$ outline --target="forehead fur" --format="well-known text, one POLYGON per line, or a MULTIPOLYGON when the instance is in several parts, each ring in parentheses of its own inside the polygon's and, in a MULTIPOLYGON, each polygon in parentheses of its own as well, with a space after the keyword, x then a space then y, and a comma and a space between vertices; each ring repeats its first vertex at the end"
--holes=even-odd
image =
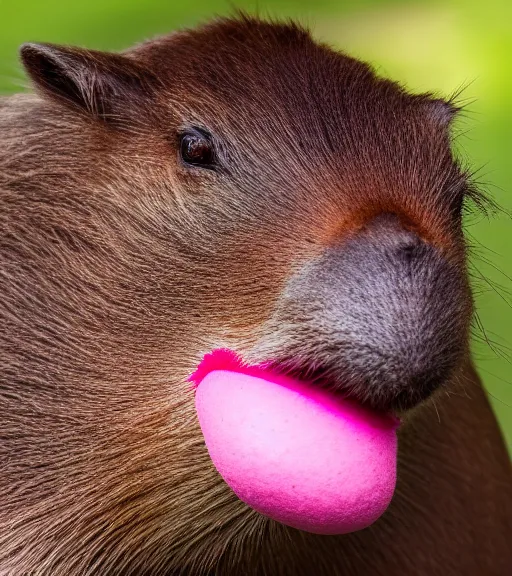
POLYGON ((295 23, 274 23, 247 17, 239 19, 221 19, 197 29, 182 32, 143 44, 127 53, 147 66, 161 79, 164 86, 178 92, 182 91, 196 97, 220 100, 226 108, 247 106, 246 113, 251 114, 257 106, 259 117, 263 107, 271 119, 284 113, 287 119, 294 118, 309 124, 313 122, 339 121, 364 109, 367 117, 374 121, 376 116, 396 118, 403 114, 419 113, 423 119, 444 128, 448 123, 454 110, 449 103, 423 95, 410 95, 396 83, 377 76, 369 65, 314 40, 308 30, 295 23))

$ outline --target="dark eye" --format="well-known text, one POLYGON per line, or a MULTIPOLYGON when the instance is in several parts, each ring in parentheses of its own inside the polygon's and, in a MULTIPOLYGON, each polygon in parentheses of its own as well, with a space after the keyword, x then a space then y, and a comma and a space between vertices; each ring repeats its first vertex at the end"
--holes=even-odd
POLYGON ((214 163, 214 154, 212 142, 209 136, 199 131, 194 130, 180 135, 180 152, 182 160, 187 164, 195 166, 199 166, 207 168, 212 168, 214 163))

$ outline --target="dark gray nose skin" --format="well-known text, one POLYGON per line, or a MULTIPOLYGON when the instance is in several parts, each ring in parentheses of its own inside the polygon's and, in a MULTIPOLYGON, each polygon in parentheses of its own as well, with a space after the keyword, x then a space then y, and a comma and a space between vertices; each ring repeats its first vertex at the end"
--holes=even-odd
POLYGON ((277 367, 298 376, 315 378, 379 409, 405 409, 413 406, 428 396, 449 377, 465 352, 471 307, 471 300, 465 274, 461 267, 451 263, 435 248, 421 240, 416 234, 403 228, 397 217, 385 214, 376 218, 362 230, 347 240, 329 248, 317 259, 309 263, 289 281, 272 322, 275 332, 272 342, 261 343, 261 348, 270 358, 272 346, 277 367))

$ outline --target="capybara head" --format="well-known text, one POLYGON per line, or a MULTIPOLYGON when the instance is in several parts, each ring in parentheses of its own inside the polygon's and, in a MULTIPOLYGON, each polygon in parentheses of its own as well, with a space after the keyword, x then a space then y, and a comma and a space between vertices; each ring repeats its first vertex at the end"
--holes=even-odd
POLYGON ((36 43, 23 46, 20 55, 38 95, 20 95, 0 101, 1 381, 0 567, 5 574, 143 574, 204 573, 224 566, 241 575, 248 564, 266 574, 262 548, 281 555, 293 531, 255 513, 237 499, 211 465, 195 415, 193 389, 187 380, 206 352, 227 346, 249 362, 269 362, 276 370, 311 379, 378 410, 408 410, 453 379, 467 351, 471 306, 461 222, 464 199, 473 189, 450 149, 450 126, 456 106, 430 95, 411 95, 394 82, 378 78, 368 65, 315 42, 302 27, 239 17, 149 41, 119 55, 36 43))

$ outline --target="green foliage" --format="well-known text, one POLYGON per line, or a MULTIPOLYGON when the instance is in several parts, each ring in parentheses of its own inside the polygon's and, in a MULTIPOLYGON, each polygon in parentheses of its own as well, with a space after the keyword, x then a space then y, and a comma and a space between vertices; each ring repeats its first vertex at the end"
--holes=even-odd
POLYGON ((467 215, 466 225, 471 245, 471 271, 474 282, 479 323, 475 325, 474 354, 509 443, 512 448, 512 265, 511 187, 512 183, 512 77, 509 70, 512 59, 511 6, 507 0, 490 0, 484 3, 476 0, 416 1, 362 0, 317 0, 314 4, 305 0, 197 0, 190 2, 171 0, 77 0, 73 2, 58 0, 0 0, 0 92, 5 94, 23 89, 28 86, 17 61, 17 46, 26 41, 43 41, 74 44, 100 49, 122 49, 136 42, 185 26, 191 26, 214 15, 233 12, 235 6, 263 16, 296 17, 311 27, 317 36, 352 54, 373 62, 381 74, 397 79, 413 90, 426 91, 434 90, 447 97, 465 86, 458 100, 468 105, 457 125, 455 145, 458 151, 477 171, 476 178, 503 209, 489 220, 476 210, 467 215))

